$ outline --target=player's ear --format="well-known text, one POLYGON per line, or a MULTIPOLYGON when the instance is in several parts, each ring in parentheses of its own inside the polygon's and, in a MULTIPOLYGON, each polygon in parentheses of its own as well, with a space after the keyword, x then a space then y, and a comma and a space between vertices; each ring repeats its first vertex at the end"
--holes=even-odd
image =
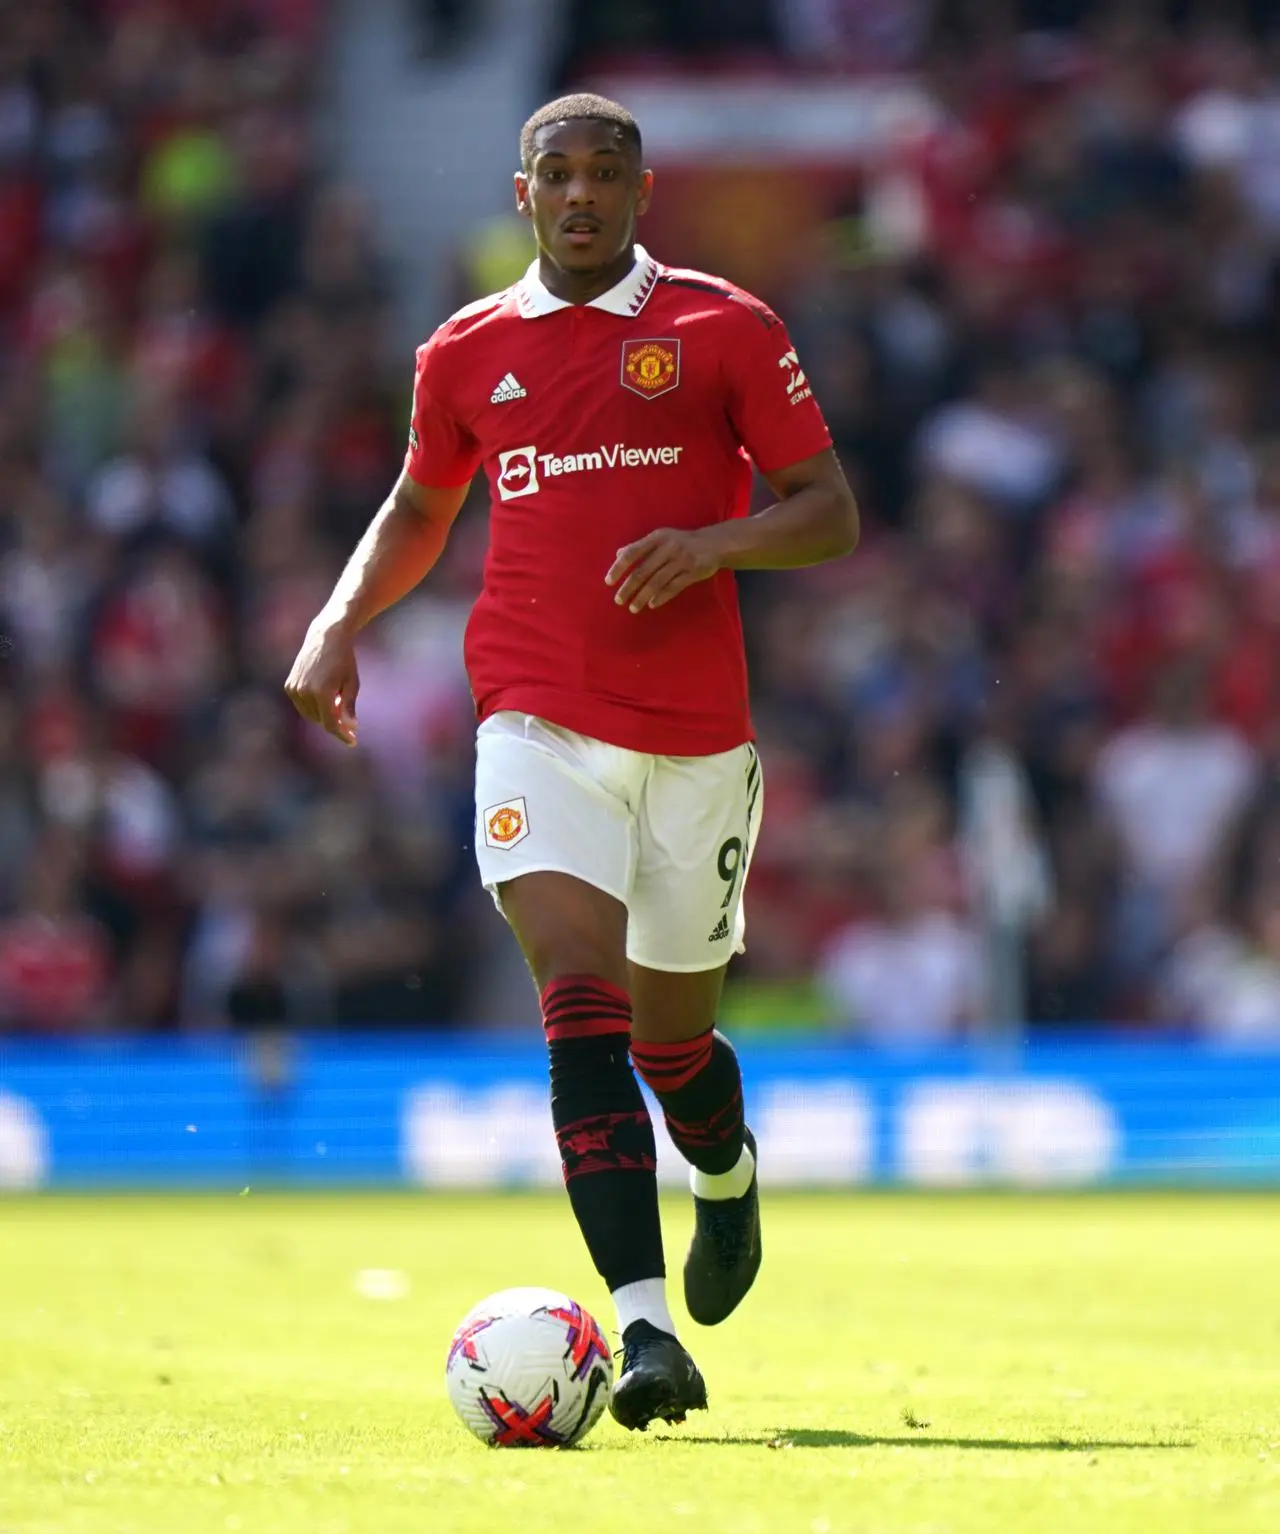
POLYGON ((529 190, 529 178, 522 172, 516 172, 513 177, 517 211, 525 217, 532 217, 532 209, 529 190))
POLYGON ((641 172, 636 203, 636 213, 639 217, 647 212, 652 200, 654 185, 654 176, 652 170, 645 169, 641 172))

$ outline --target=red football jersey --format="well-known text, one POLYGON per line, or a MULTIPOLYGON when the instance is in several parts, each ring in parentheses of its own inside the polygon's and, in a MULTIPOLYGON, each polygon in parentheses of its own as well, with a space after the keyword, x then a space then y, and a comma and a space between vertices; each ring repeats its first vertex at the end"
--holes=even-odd
POLYGON ((441 487, 464 484, 483 464, 491 486, 491 525, 483 588, 467 627, 465 659, 478 714, 518 710, 625 748, 668 755, 708 755, 736 747, 751 737, 745 657, 734 576, 728 570, 687 589, 667 605, 635 614, 618 605, 604 578, 620 548, 661 527, 692 529, 747 514, 753 463, 768 474, 828 449, 832 440, 783 325, 766 306, 723 279, 664 267, 638 248, 636 266, 617 286, 587 305, 571 305, 549 293, 533 266, 516 286, 461 309, 418 350, 407 471, 418 484, 441 487))

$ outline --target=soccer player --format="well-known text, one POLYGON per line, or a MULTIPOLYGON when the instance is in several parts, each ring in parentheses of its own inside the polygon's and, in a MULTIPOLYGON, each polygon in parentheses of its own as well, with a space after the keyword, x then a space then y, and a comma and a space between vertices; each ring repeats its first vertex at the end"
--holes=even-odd
POLYGON ((356 632, 416 586, 436 562, 475 473, 485 470, 492 505, 485 579, 466 632, 465 659, 477 711, 476 848, 481 876, 518 940, 539 992, 549 1057, 553 1118, 570 1202, 590 1253, 615 1302, 624 1354, 610 1409, 630 1429, 706 1406, 705 1382, 677 1335, 666 1300, 652 1124, 635 1073, 653 1089, 675 1145, 690 1163, 696 1225, 683 1276, 688 1311, 709 1326, 728 1317, 753 1283, 762 1258, 754 1138, 744 1122, 740 1065, 714 1021, 727 960, 743 944, 742 894, 761 813, 762 775, 754 746, 734 570, 808 566, 852 551, 858 513, 805 374, 780 320, 762 303, 721 278, 663 266, 636 243, 636 224, 654 193, 636 122, 623 107, 595 95, 569 95, 538 110, 523 128, 515 203, 532 224, 538 254, 521 282, 460 309, 419 349, 405 469, 310 628, 285 686, 298 711, 349 745, 356 744, 356 632), (753 462, 778 501, 747 516, 753 462))

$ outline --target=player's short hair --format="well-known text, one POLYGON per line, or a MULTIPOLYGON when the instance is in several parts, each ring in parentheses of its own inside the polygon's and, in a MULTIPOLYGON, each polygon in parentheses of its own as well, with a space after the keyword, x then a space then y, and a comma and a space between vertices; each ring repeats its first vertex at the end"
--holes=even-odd
POLYGON ((588 120, 612 124, 619 129, 625 142, 635 149, 638 158, 642 153, 642 143, 639 125, 629 111, 617 102, 593 93, 576 93, 560 97, 539 108, 524 124, 520 137, 521 164, 527 169, 534 155, 536 134, 542 127, 572 120, 588 120))

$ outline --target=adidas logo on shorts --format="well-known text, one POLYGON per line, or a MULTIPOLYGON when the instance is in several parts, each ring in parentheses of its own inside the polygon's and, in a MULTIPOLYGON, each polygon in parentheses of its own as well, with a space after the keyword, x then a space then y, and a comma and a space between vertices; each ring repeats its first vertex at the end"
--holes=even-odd
POLYGON ((720 918, 716 926, 709 935, 707 942, 715 942, 727 939, 730 935, 729 919, 727 913, 720 918))
POLYGON ((490 397, 491 403, 504 403, 527 397, 527 390, 519 384, 513 373, 508 372, 495 388, 490 397))

